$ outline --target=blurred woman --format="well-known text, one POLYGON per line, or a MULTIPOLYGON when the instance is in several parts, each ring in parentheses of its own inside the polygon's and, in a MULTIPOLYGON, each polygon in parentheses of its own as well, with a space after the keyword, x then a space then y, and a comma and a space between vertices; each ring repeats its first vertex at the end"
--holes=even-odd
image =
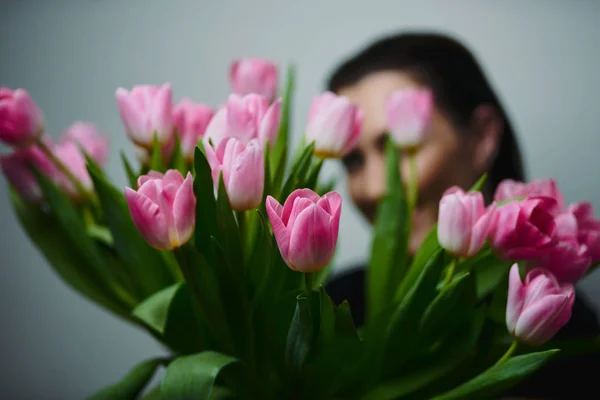
MULTIPOLYGON (((413 255, 436 221, 439 202, 445 190, 454 185, 467 189, 485 172, 489 176, 483 192, 489 202, 497 186, 504 179, 525 180, 521 155, 513 128, 503 107, 477 61, 467 48, 454 39, 443 35, 426 33, 408 33, 384 38, 375 42, 338 66, 328 81, 328 89, 348 98, 362 109, 365 117, 360 141, 357 147, 343 159, 350 196, 364 217, 370 222, 374 221, 378 202, 385 192, 385 164, 384 145, 387 128, 385 108, 385 100, 393 91, 415 88, 428 88, 434 93, 435 105, 427 139, 421 146, 417 155, 419 190, 409 249, 413 255)), ((568 388, 559 384, 568 384, 569 393, 581 393, 586 368, 580 364, 586 358, 578 358, 567 363, 550 365, 513 392, 518 395, 552 398, 568 388)), ((355 323, 360 326, 364 320, 364 266, 359 266, 335 277, 328 283, 327 290, 337 304, 347 299, 354 313, 355 323)), ((584 303, 579 293, 571 321, 558 335, 565 337, 591 337, 600 333, 596 317, 584 303)), ((402 170, 405 175, 409 167, 403 166, 402 170)))

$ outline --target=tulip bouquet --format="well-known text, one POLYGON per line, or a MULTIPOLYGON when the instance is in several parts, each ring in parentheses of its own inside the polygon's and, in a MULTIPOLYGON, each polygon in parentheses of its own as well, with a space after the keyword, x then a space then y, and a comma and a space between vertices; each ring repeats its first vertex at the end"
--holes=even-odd
POLYGON ((570 319, 575 294, 573 285, 600 262, 600 222, 587 202, 565 206, 554 181, 503 182, 486 208, 481 190, 485 175, 468 191, 450 187, 439 203, 439 221, 413 256, 406 249, 418 192, 415 156, 426 135, 434 98, 428 90, 394 92, 387 104, 389 135, 386 147, 387 192, 378 209, 366 282, 367 310, 365 326, 355 327, 349 303, 334 304, 324 288, 335 252, 343 200, 330 183, 318 180, 324 159, 342 157, 358 143, 363 113, 347 99, 328 92, 314 98, 302 142, 291 155, 288 129, 295 71, 290 67, 282 98, 278 98, 278 70, 274 64, 257 58, 234 62, 229 77, 234 92, 218 110, 185 98, 173 106, 170 84, 116 90, 116 101, 126 132, 138 149, 138 168, 121 156, 130 184, 124 189, 113 185, 103 171, 109 144, 92 123, 78 122, 68 128, 57 144, 44 134, 44 116, 25 90, 0 89, 0 139, 15 150, 0 159, 16 214, 25 232, 61 278, 81 295, 146 331, 169 349, 169 356, 144 360, 118 382, 95 394, 92 399, 424 399, 487 398, 505 391, 558 355, 568 355, 571 347, 553 337, 570 319), (399 157, 411 159, 408 183, 401 180, 399 157), (157 369, 166 369, 161 384, 153 388, 146 387, 157 369))

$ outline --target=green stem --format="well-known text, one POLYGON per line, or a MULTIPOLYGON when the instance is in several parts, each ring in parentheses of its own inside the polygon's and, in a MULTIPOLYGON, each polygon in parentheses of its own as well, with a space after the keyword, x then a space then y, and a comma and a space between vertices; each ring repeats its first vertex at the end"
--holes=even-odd
POLYGON ((198 291, 198 286, 196 281, 196 277, 192 270, 191 266, 189 264, 183 247, 172 249, 188 289, 195 300, 193 308, 194 310, 194 316, 196 319, 199 329, 202 329, 204 318, 202 307, 202 297, 198 291))
POLYGON ((71 171, 54 153, 40 137, 37 141, 37 144, 44 153, 55 165, 69 180, 73 184, 77 191, 85 197, 89 199, 96 206, 98 203, 93 194, 86 190, 79 180, 75 177, 71 171))
POLYGON ((511 345, 501 358, 499 359, 495 365, 497 365, 501 364, 507 360, 511 357, 518 347, 518 341, 514 340, 511 345))
POLYGON ((412 215, 417 202, 418 196, 418 173, 416 159, 416 152, 411 152, 408 154, 409 160, 409 171, 408 194, 408 205, 412 215))
POLYGON ((307 294, 308 297, 310 298, 313 288, 313 273, 304 273, 305 279, 305 290, 307 294))
POLYGON ((444 281, 444 285, 442 286, 447 286, 452 280, 454 273, 455 273, 458 262, 458 258, 454 257, 452 260, 446 276, 444 281))
POLYGON ((246 215, 245 211, 236 211, 236 215, 240 234, 241 236, 242 244, 244 249, 246 248, 247 240, 247 224, 246 215))

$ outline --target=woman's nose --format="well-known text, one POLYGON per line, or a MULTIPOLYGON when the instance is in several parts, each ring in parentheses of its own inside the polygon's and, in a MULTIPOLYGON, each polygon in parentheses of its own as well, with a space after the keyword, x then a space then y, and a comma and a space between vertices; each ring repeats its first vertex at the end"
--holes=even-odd
POLYGON ((366 166, 366 168, 363 183, 363 192, 364 200, 369 202, 378 203, 381 198, 385 195, 386 189, 386 166, 383 158, 379 159, 371 160, 366 166))

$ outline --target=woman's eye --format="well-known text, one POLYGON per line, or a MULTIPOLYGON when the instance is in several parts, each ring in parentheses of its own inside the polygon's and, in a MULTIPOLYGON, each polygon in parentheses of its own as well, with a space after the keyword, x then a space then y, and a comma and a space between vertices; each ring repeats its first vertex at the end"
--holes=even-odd
POLYGON ((359 152, 355 150, 343 157, 342 161, 344 166, 349 173, 351 173, 357 170, 361 167, 364 162, 363 156, 359 152))

